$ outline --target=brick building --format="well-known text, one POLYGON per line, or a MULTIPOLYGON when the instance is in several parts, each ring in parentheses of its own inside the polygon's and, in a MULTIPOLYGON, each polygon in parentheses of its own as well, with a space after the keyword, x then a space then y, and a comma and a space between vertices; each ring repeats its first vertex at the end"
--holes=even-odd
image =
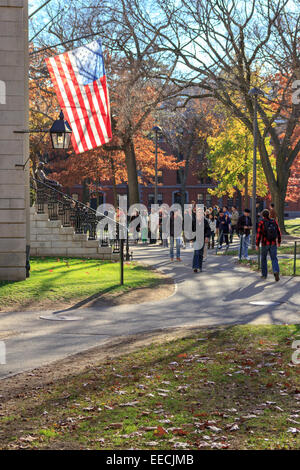
MULTIPOLYGON (((198 176, 196 170, 191 168, 188 174, 186 185, 186 203, 190 203, 194 201, 201 203, 208 207, 215 205, 221 206, 226 205, 230 207, 234 205, 238 207, 240 211, 244 208, 244 197, 237 193, 230 199, 226 194, 222 197, 218 197, 210 195, 207 189, 215 187, 213 181, 207 176, 198 176)), ((158 170, 158 204, 165 203, 169 205, 181 202, 181 186, 180 171, 169 169, 158 170)), ((91 207, 96 209, 99 204, 106 203, 114 204, 113 189, 111 182, 104 181, 98 193, 91 194, 90 199, 91 207)), ((143 176, 141 171, 140 176, 144 183, 140 185, 140 202, 149 208, 154 202, 154 184, 150 184, 143 176)), ((286 217, 293 217, 300 216, 300 198, 298 202, 286 202, 286 217)), ((69 189, 69 192, 75 199, 84 200, 84 189, 82 185, 76 185, 69 189)), ((117 185, 117 191, 119 195, 127 195, 127 183, 117 185)), ((264 199, 258 198, 262 209, 269 206, 270 196, 264 199)), ((166 153, 170 154, 170 147, 169 149, 161 139, 160 146, 166 153)))

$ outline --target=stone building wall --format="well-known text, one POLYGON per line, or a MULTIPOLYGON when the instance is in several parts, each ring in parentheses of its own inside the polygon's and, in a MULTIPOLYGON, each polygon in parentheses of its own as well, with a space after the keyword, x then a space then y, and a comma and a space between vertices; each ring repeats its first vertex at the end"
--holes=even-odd
POLYGON ((21 168, 14 165, 21 165, 27 160, 29 151, 28 136, 20 134, 14 134, 14 130, 28 129, 28 111, 27 82, 28 78, 27 63, 27 42, 28 38, 27 25, 27 2, 23 0, 0 0, 0 280, 23 280, 26 276, 26 230, 26 217, 30 214, 26 209, 26 198, 25 189, 28 172, 21 168))
POLYGON ((108 260, 119 260, 119 254, 113 252, 111 247, 103 247, 99 246, 99 240, 88 240, 87 234, 75 234, 73 227, 63 227, 60 220, 54 221, 48 219, 48 214, 36 214, 35 207, 31 207, 30 211, 31 239, 31 256, 75 257, 108 260))

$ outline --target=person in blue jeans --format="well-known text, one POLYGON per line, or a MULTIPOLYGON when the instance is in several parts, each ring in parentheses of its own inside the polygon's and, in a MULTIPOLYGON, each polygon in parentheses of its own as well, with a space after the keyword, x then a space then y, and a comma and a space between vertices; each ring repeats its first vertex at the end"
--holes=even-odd
POLYGON ((237 230, 240 238, 239 255, 239 259, 243 259, 241 258, 244 257, 244 259, 249 259, 248 254, 248 248, 250 241, 250 232, 252 228, 252 223, 250 215, 250 210, 246 208, 243 215, 239 217, 237 225, 237 230))
POLYGON ((174 250, 175 240, 176 242, 176 259, 177 261, 181 261, 180 254, 181 242, 181 238, 175 238, 171 236, 170 239, 170 257, 171 261, 174 261, 174 250))
POLYGON ((265 209, 262 213, 263 219, 259 222, 258 227, 256 241, 256 249, 259 250, 259 246, 261 242, 261 264, 262 278, 266 279, 268 274, 267 255, 270 254, 272 264, 272 268, 274 276, 276 281, 280 280, 279 274, 280 270, 277 255, 277 246, 279 247, 281 243, 281 234, 279 226, 275 219, 270 218, 269 210, 265 209))

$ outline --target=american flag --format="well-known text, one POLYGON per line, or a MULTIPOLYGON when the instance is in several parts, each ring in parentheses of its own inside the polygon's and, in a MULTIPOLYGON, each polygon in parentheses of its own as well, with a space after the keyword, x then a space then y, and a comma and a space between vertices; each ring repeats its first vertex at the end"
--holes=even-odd
POLYGON ((47 66, 61 107, 72 129, 72 143, 76 153, 81 153, 102 145, 110 141, 112 137, 110 114, 110 109, 101 41, 95 40, 89 44, 68 52, 46 59, 47 66))

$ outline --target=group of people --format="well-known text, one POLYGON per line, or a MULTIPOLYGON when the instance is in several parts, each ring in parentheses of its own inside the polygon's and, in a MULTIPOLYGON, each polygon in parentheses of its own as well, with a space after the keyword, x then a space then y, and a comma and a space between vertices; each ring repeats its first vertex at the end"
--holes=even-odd
MULTIPOLYGON (((233 241, 233 237, 235 233, 239 236, 239 259, 249 259, 248 253, 248 249, 250 242, 250 237, 253 226, 251 218, 251 211, 246 207, 240 216, 237 208, 233 206, 230 212, 227 206, 223 207, 222 212, 216 205, 214 209, 210 208, 205 211, 205 215, 208 221, 211 232, 210 237, 207 239, 208 247, 214 247, 214 243, 215 235, 218 234, 218 249, 222 248, 223 240, 228 248, 233 241)), ((276 281, 280 279, 279 274, 280 270, 277 255, 277 247, 280 247, 281 241, 281 232, 277 220, 277 214, 275 208, 274 203, 270 203, 270 209, 264 209, 261 213, 259 210, 259 202, 256 206, 256 250, 259 251, 261 244, 261 266, 262 278, 266 280, 268 273, 267 256, 269 252, 271 260, 273 273, 276 281)))
MULTIPOLYGON (((181 261, 181 249, 186 247, 189 242, 194 250, 193 261, 192 266, 194 273, 202 272, 203 262, 206 258, 207 250, 216 248, 217 250, 221 250, 224 244, 227 251, 236 234, 239 238, 239 250, 238 248, 239 259, 250 259, 248 255, 248 249, 250 242, 250 238, 253 227, 250 209, 245 208, 242 214, 240 214, 237 207, 232 206, 230 210, 227 206, 220 207, 216 206, 204 209, 204 243, 200 244, 199 240, 186 238, 185 232, 179 235, 174 234, 174 228, 176 217, 183 218, 184 215, 179 212, 171 212, 170 217, 170 228, 169 237, 163 238, 163 221, 164 215, 161 210, 157 215, 157 224, 158 230, 157 237, 150 236, 149 243, 157 243, 157 238, 163 247, 169 247, 170 258, 171 262, 175 261, 181 261)), ((277 216, 273 202, 269 209, 265 209, 260 213, 258 204, 256 212, 256 248, 258 251, 261 244, 261 262, 262 278, 266 279, 268 274, 267 259, 268 252, 270 255, 275 281, 279 281, 279 265, 277 255, 277 248, 281 243, 281 233, 277 220, 277 216)), ((140 229, 141 239, 143 243, 147 243, 149 233, 148 214, 136 214, 134 217, 140 216, 140 229)), ((195 225, 198 217, 201 218, 202 211, 197 211, 197 205, 193 201, 192 208, 188 209, 191 213, 193 222, 193 231, 195 231, 195 225)))
MULTIPOLYGON (((250 242, 250 237, 253 226, 251 218, 251 211, 246 207, 241 216, 234 205, 230 211, 226 205, 221 211, 216 205, 215 207, 205 210, 205 216, 210 229, 210 235, 206 236, 207 248, 214 247, 215 234, 218 236, 218 249, 221 249, 224 241, 227 249, 233 241, 233 237, 235 233, 239 236, 239 259, 249 259, 248 253, 248 249, 250 242)), ((274 277, 276 281, 280 280, 280 272, 277 254, 277 247, 280 247, 281 241, 281 232, 277 220, 277 215, 274 204, 272 202, 269 209, 264 209, 261 213, 259 210, 259 204, 256 205, 256 244, 256 250, 259 251, 261 244, 261 277, 267 280, 268 271, 267 256, 270 255, 274 277)))
MULTIPOLYGON (((184 213, 180 210, 169 212, 162 206, 160 210, 152 209, 149 215, 147 210, 137 211, 130 217, 130 222, 138 218, 138 222, 134 228, 133 236, 136 244, 141 240, 143 244, 149 243, 154 244, 159 240, 164 247, 170 247, 170 260, 174 262, 174 253, 176 249, 176 261, 181 261, 181 248, 186 246, 190 241, 194 249, 193 266, 193 272, 202 271, 203 262, 206 258, 206 250, 215 248, 220 251, 225 242, 226 251, 233 240, 235 233, 239 238, 239 259, 249 259, 248 252, 251 232, 253 228, 251 217, 251 211, 246 207, 240 216, 237 206, 232 206, 230 210, 227 206, 220 207, 216 205, 208 208, 204 208, 204 219, 203 212, 198 209, 196 204, 194 200, 187 210, 189 214, 184 213), (184 225, 185 215, 189 215, 192 221, 192 233, 196 232, 197 219, 204 220, 204 238, 201 242, 197 237, 188 239, 185 230, 181 233, 175 232, 176 218, 180 219, 180 226, 184 225), (167 237, 163 229, 165 220, 170 217, 170 223, 169 232, 167 237)), ((279 281, 279 265, 277 255, 277 248, 281 243, 281 234, 274 205, 272 202, 269 209, 264 209, 261 213, 257 202, 256 207, 256 247, 258 251, 261 244, 261 262, 262 278, 266 279, 268 274, 267 261, 267 255, 270 254, 275 281, 279 281)), ((35 174, 35 179, 56 188, 61 188, 60 184, 46 176, 43 163, 39 162, 35 174)), ((121 214, 116 214, 118 220, 121 214)))

